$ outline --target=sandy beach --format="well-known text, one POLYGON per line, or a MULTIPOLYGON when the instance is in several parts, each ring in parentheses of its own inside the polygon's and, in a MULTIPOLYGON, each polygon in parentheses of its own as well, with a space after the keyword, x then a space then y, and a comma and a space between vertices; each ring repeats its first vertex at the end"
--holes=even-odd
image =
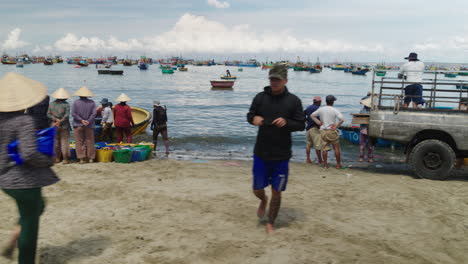
MULTIPOLYGON (((403 169, 389 170, 385 168, 326 170, 314 165, 292 164, 289 184, 284 196, 275 235, 267 237, 264 226, 267 219, 258 220, 255 213, 258 201, 251 193, 251 163, 238 161, 197 161, 151 160, 143 163, 131 164, 102 163, 81 165, 75 164, 54 166, 62 181, 58 184, 44 189, 48 204, 41 222, 39 249, 41 263, 53 264, 70 263, 177 263, 289 263, 466 263, 468 259, 468 201, 467 170, 459 176, 445 182, 416 179, 403 169)), ((3 211, 0 217, 0 241, 6 242, 17 215, 14 203, 3 193, 0 197, 0 205, 3 211)), ((4 259, 0 259, 0 263, 14 263, 4 259)))

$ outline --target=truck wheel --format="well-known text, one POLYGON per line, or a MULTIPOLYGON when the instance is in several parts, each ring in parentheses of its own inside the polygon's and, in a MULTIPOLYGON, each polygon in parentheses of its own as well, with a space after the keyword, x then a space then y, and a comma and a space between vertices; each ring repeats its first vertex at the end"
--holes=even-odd
POLYGON ((437 140, 424 140, 416 145, 412 150, 409 156, 409 160, 408 162, 412 170, 418 177, 433 180, 444 180, 448 178, 454 166, 456 159, 455 153, 451 147, 443 141, 437 140))

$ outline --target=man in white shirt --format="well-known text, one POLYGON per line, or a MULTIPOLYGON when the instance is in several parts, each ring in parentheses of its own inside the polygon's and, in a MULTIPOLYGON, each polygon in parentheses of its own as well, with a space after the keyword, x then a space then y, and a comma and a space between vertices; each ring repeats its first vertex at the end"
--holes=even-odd
POLYGON ((333 146, 337 163, 336 168, 342 168, 341 162, 341 158, 339 144, 339 134, 337 130, 340 125, 344 122, 344 117, 337 109, 332 106, 337 99, 332 95, 328 95, 326 98, 326 102, 327 106, 322 107, 313 113, 311 115, 312 120, 318 125, 320 126, 320 132, 322 139, 322 147, 323 163, 325 168, 328 168, 328 164, 327 160, 328 156, 328 151, 331 151, 330 145, 333 146))
POLYGON ((406 77, 406 82, 413 83, 405 87, 404 107, 408 107, 411 100, 415 109, 418 105, 422 105, 424 101, 422 97, 423 93, 423 88, 421 84, 425 67, 424 63, 419 60, 417 53, 411 53, 404 59, 408 59, 407 63, 400 67, 400 71, 399 78, 403 78, 406 77))

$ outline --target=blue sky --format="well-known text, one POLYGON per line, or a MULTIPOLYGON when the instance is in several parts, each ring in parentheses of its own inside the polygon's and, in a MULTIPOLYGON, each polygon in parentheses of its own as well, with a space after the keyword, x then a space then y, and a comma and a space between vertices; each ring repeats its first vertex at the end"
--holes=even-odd
POLYGON ((421 58, 429 61, 460 62, 468 61, 468 27, 465 22, 468 12, 468 0, 445 1, 395 0, 391 1, 349 0, 292 0, 288 1, 244 0, 188 0, 173 1, 151 0, 128 1, 118 0, 81 0, 77 1, 49 0, 22 0, 12 1, 0 0, 0 49, 11 54, 24 51, 40 54, 87 55, 135 55, 143 53, 154 56, 170 56, 174 55, 243 58, 250 57, 278 59, 283 58, 314 58, 319 55, 323 60, 358 61, 399 61, 411 51, 419 52, 421 58))

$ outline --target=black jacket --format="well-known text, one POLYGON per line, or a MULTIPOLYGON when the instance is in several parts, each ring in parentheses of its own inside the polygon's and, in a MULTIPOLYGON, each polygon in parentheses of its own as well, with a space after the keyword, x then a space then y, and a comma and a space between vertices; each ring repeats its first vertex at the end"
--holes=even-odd
POLYGON ((292 143, 291 136, 291 132, 297 131, 301 131, 305 129, 305 117, 303 112, 301 100, 293 94, 289 93, 287 88, 281 95, 272 95, 271 87, 268 86, 264 88, 264 92, 257 94, 253 101, 247 116, 247 121, 252 124, 254 116, 260 116, 264 118, 264 124, 259 128, 254 151, 255 155, 265 160, 285 160, 290 159, 292 154, 291 147, 292 143), (272 122, 279 117, 284 118, 287 122, 286 126, 279 128, 273 125, 272 122))

